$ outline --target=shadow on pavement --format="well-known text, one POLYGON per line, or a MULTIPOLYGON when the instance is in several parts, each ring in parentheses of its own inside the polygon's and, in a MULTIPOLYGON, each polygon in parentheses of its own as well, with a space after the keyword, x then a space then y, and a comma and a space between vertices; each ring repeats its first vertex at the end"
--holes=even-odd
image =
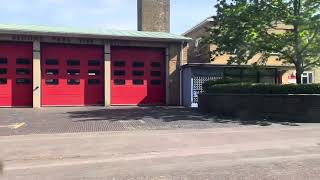
POLYGON ((230 123, 234 123, 242 125, 248 125, 269 126, 273 124, 279 124, 287 126, 299 126, 298 124, 289 122, 280 122, 264 120, 244 120, 236 119, 225 117, 217 117, 210 114, 202 113, 196 109, 179 107, 114 107, 107 109, 99 109, 76 111, 67 112, 74 122, 79 122, 102 121, 136 121, 141 120, 148 121, 148 119, 158 120, 163 122, 186 121, 203 121, 215 123, 224 123, 222 124, 230 123))

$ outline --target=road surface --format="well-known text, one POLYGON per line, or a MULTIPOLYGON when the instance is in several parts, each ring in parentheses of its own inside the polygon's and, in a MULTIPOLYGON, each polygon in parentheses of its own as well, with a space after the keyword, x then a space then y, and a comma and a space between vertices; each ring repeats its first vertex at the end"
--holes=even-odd
POLYGON ((159 130, 123 132, 103 132, 59 134, 12 136, 0 136, 0 147, 1 151, 0 158, 4 163, 4 173, 0 179, 11 180, 38 180, 109 179, 206 179, 230 180, 237 179, 255 180, 259 179, 266 180, 290 179, 291 180, 320 179, 320 125, 293 127, 288 126, 266 127, 250 127, 216 128, 197 130, 188 129, 174 130, 159 130))

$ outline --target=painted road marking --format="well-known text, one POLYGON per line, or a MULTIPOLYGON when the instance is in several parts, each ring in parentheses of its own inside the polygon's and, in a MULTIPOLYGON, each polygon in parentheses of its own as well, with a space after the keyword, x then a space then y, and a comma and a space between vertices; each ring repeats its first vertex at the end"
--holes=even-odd
POLYGON ((21 123, 17 123, 9 125, 4 126, 0 126, 0 128, 5 128, 14 129, 18 129, 24 126, 26 124, 23 122, 21 123))
POLYGON ((20 128, 26 124, 23 122, 21 123, 16 123, 14 127, 14 129, 16 129, 20 128))

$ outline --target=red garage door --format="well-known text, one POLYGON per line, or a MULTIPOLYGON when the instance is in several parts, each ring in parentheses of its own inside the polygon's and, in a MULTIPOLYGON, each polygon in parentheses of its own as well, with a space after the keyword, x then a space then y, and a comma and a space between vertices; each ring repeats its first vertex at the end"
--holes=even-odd
POLYGON ((111 98, 111 103, 114 105, 160 105, 165 104, 165 53, 164 49, 154 48, 140 48, 118 47, 112 47, 111 50, 112 67, 111 98))
POLYGON ((67 45, 42 44, 41 54, 42 58, 42 106, 74 106, 97 105, 104 105, 104 55, 103 47, 97 46, 67 45))
POLYGON ((17 107, 32 106, 32 101, 33 97, 32 86, 33 88, 32 79, 33 75, 32 74, 33 48, 32 43, 0 43, 0 107, 11 107, 13 106, 17 107))

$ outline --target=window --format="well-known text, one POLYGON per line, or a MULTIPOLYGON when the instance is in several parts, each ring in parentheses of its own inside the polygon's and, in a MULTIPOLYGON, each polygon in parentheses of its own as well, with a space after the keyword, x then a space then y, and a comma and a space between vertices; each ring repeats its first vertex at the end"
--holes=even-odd
POLYGON ((114 64, 115 67, 125 67, 126 63, 123 61, 115 61, 114 64))
POLYGON ((226 68, 225 71, 224 75, 226 78, 230 78, 236 80, 238 80, 244 82, 260 83, 264 83, 275 84, 276 82, 276 70, 274 69, 262 69, 242 68, 226 68))
POLYGON ((100 71, 98 70, 88 70, 88 75, 91 76, 96 76, 100 75, 100 71))
POLYGON ((313 82, 314 77, 313 72, 304 72, 302 75, 301 79, 303 80, 301 80, 302 84, 312 84, 313 82))
POLYGON ((68 66, 80 66, 80 60, 68 60, 67 63, 68 66))
POLYGON ((241 69, 233 68, 226 68, 225 71, 225 76, 231 76, 229 77, 235 76, 236 77, 241 75, 241 69))
POLYGON ((266 69, 262 70, 259 70, 259 83, 261 83, 276 84, 277 82, 277 78, 276 69, 266 69))
POLYGON ((46 79, 45 82, 47 85, 58 85, 59 84, 59 80, 57 79, 46 79))
POLYGON ((133 71, 132 75, 133 73, 133 76, 143 76, 144 75, 144 71, 133 71))
POLYGON ((133 65, 133 67, 144 67, 144 62, 134 62, 133 65))
POLYGON ((79 85, 80 83, 80 79, 68 79, 67 82, 68 85, 79 85))
POLYGON ((237 80, 241 80, 242 72, 241 74, 241 69, 233 68, 226 68, 225 71, 224 76, 227 78, 231 78, 237 80))
POLYGON ((100 61, 98 60, 89 60, 88 62, 88 66, 100 66, 100 61))
POLYGON ((70 75, 76 75, 76 76, 80 75, 80 70, 76 69, 72 69, 70 70, 71 69, 67 70, 67 74, 70 75))
POLYGON ((30 79, 20 78, 18 79, 16 79, 16 84, 30 84, 31 82, 31 80, 30 79))
POLYGON ((5 78, 0 78, 0 85, 3 84, 7 84, 7 79, 5 78))
POLYGON ((157 77, 161 76, 161 72, 159 71, 152 71, 151 74, 151 76, 156 77, 157 77))
POLYGON ((250 69, 242 69, 242 77, 241 77, 242 79, 241 80, 245 82, 250 82, 255 83, 259 82, 258 77, 258 71, 254 69, 248 68, 250 69))
POLYGON ((115 81, 114 79, 114 84, 117 85, 125 85, 125 80, 121 80, 117 79, 115 81))
POLYGON ((100 80, 98 79, 89 79, 88 82, 89 85, 95 85, 100 84, 100 80))
POLYGON ((198 48, 200 45, 202 40, 201 36, 199 39, 198 37, 195 41, 195 48, 198 48))
POLYGON ((143 85, 144 84, 144 80, 133 80, 133 84, 136 85, 143 85))
POLYGON ((57 59, 47 59, 46 61, 46 65, 58 65, 59 63, 57 59))
POLYGON ((151 84, 154 85, 161 85, 161 80, 151 80, 151 84))
POLYGON ((16 60, 16 64, 23 65, 27 65, 31 64, 30 60, 28 59, 23 58, 19 58, 17 59, 16 60))
POLYGON ((263 69, 265 70, 261 70, 259 71, 261 76, 274 76, 276 72, 276 70, 274 69, 263 69))
POLYGON ((152 62, 151 65, 151 67, 158 68, 156 67, 161 67, 161 63, 159 62, 152 62))
POLYGON ((7 64, 8 62, 6 58, 0 58, 0 64, 7 64))
POLYGON ((59 70, 55 69, 47 69, 46 72, 47 75, 58 75, 59 74, 59 70))
POLYGON ((17 69, 16 70, 16 74, 19 75, 25 75, 30 74, 30 70, 29 69, 25 69, 19 68, 17 69))
POLYGON ((114 71, 114 75, 117 76, 125 76, 126 72, 125 74, 125 71, 121 70, 116 70, 118 71, 114 71))
POLYGON ((7 74, 7 69, 3 68, 0 69, 0 74, 7 74))

